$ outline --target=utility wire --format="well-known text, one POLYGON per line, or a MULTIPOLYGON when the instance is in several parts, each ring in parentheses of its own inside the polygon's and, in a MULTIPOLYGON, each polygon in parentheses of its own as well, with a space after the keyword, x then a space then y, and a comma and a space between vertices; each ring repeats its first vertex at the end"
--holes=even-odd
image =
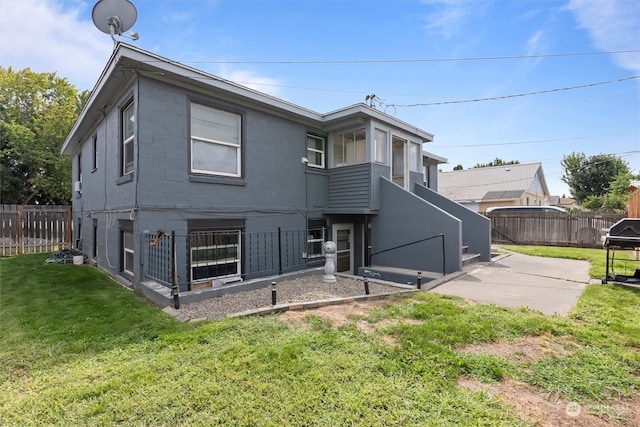
POLYGON ((429 106, 453 104, 500 100, 535 95, 549 93, 572 90, 585 88, 608 84, 617 83, 640 78, 640 75, 637 75, 624 78, 606 81, 575 86, 558 88, 525 93, 501 96, 453 101, 446 101, 430 103, 400 104, 383 104, 387 107, 410 107, 429 106))
MULTIPOLYGON (((446 146, 437 146, 438 149, 458 148, 477 147, 496 146, 513 145, 528 144, 548 142, 568 141, 575 140, 594 138, 594 136, 579 136, 581 137, 563 138, 554 139, 538 140, 527 141, 509 142, 498 143, 478 144, 474 144, 446 146)), ((433 146, 435 149, 435 143, 433 146)))
POLYGON ((308 65, 331 64, 360 64, 383 63, 417 63, 440 62, 471 61, 492 61, 522 59, 550 58, 604 55, 619 54, 639 53, 640 50, 622 50, 618 51, 590 52, 527 55, 499 56, 490 57, 444 58, 393 59, 347 60, 320 60, 298 61, 287 60, 279 61, 234 61, 230 60, 208 61, 185 61, 182 63, 197 64, 281 64, 285 65, 294 64, 308 65))

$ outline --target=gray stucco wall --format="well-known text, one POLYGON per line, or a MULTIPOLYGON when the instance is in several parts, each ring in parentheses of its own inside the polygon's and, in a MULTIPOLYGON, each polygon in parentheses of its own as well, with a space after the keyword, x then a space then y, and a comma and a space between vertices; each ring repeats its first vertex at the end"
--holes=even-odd
POLYGON ((262 212, 269 210, 278 212, 304 209, 305 195, 305 168, 300 159, 306 155, 306 137, 307 129, 304 125, 248 108, 240 108, 223 100, 211 98, 200 94, 187 92, 183 89, 165 85, 151 79, 140 79, 140 111, 138 120, 139 164, 140 173, 138 202, 139 206, 167 206, 173 208, 204 208, 215 211, 246 215, 258 209, 262 212), (221 178, 189 174, 189 154, 190 145, 189 124, 190 100, 198 101, 242 114, 242 178, 221 178))
MULTIPOLYGON (((462 267, 461 255, 462 227, 461 221, 441 209, 394 184, 386 178, 380 178, 380 186, 381 208, 380 213, 372 218, 372 252, 374 253, 394 247, 438 235, 444 234, 445 273, 460 271, 462 267)), ((424 271, 442 272, 443 256, 441 239, 437 237, 428 241, 372 256, 372 265, 392 266, 424 271)))
POLYGON ((469 252, 480 254, 482 262, 491 260, 491 221, 490 219, 471 210, 462 205, 451 200, 422 185, 415 185, 414 190, 415 194, 437 207, 449 213, 462 221, 462 244, 468 246, 469 252))
MULTIPOLYGON (((306 134, 311 127, 244 107, 240 108, 226 101, 165 84, 149 78, 141 77, 127 87, 81 146, 83 192, 79 197, 73 199, 73 215, 77 223, 81 224, 83 251, 90 256, 93 240, 97 237, 98 247, 96 260, 99 266, 116 275, 122 268, 120 225, 129 220, 136 238, 134 265, 143 266, 146 249, 142 247, 144 232, 154 233, 159 229, 184 234, 188 232, 188 220, 244 219, 245 232, 277 231, 278 227, 284 230, 305 230, 307 219, 323 217, 322 209, 328 205, 328 175, 326 171, 307 169, 300 161, 306 154, 306 134), (190 148, 189 117, 191 99, 217 107, 228 108, 242 115, 242 163, 243 177, 239 179, 220 179, 190 175, 189 152, 190 148), (128 176, 120 177, 120 108, 131 100, 135 101, 136 117, 135 172, 128 176), (93 136, 97 138, 97 169, 93 168, 93 136), (97 220, 98 232, 93 234, 93 220, 97 220)), ((183 278, 188 276, 187 250, 179 250, 178 273, 183 278)), ((133 282, 142 281, 142 268, 137 268, 133 282)), ((78 177, 78 159, 74 156, 73 177, 78 177)))

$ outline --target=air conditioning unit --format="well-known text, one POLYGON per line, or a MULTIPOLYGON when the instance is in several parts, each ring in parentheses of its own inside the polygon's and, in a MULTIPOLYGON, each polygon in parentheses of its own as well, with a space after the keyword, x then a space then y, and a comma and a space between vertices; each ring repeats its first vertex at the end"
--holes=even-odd
POLYGON ((73 186, 74 192, 82 192, 82 182, 80 181, 75 181, 73 186))

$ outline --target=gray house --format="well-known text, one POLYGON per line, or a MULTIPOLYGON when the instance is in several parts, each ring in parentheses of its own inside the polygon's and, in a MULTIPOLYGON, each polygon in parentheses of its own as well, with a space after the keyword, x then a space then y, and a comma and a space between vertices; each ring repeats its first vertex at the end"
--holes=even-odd
POLYGON ((167 286, 177 283, 182 292, 206 286, 219 286, 323 265, 322 242, 333 239, 337 244, 337 270, 358 275, 375 267, 396 267, 418 271, 451 272, 461 270, 463 245, 486 261, 490 256, 490 226, 488 220, 437 193, 437 165, 445 160, 422 150, 423 144, 432 141, 432 134, 360 103, 323 115, 126 44, 118 43, 86 105, 63 145, 62 153, 73 157, 73 211, 75 244, 98 266, 135 287, 150 280, 167 286))

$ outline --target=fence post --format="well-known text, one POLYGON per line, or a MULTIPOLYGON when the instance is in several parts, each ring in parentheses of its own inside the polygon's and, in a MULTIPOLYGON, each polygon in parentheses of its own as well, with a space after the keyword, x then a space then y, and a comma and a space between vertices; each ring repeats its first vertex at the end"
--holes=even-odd
POLYGON ((175 230, 171 234, 171 263, 172 287, 171 294, 173 295, 174 305, 175 310, 180 308, 179 293, 177 266, 175 230))
POLYGON ((18 217, 17 226, 18 230, 17 235, 17 243, 18 245, 17 250, 18 254, 22 254, 23 252, 23 235, 24 231, 23 224, 24 217, 23 216, 24 211, 23 210, 23 206, 19 206, 18 209, 18 217))
POLYGON ((281 227, 278 227, 278 251, 279 271, 279 275, 282 275, 282 253, 281 234, 281 227))
POLYGON ((443 276, 447 275, 446 274, 446 262, 445 247, 445 243, 444 234, 441 234, 442 242, 442 249, 443 265, 442 263, 443 271, 443 276))
POLYGON ((73 237, 72 232, 72 217, 71 206, 67 207, 66 218, 67 240, 67 248, 70 249, 72 248, 72 241, 73 237))

